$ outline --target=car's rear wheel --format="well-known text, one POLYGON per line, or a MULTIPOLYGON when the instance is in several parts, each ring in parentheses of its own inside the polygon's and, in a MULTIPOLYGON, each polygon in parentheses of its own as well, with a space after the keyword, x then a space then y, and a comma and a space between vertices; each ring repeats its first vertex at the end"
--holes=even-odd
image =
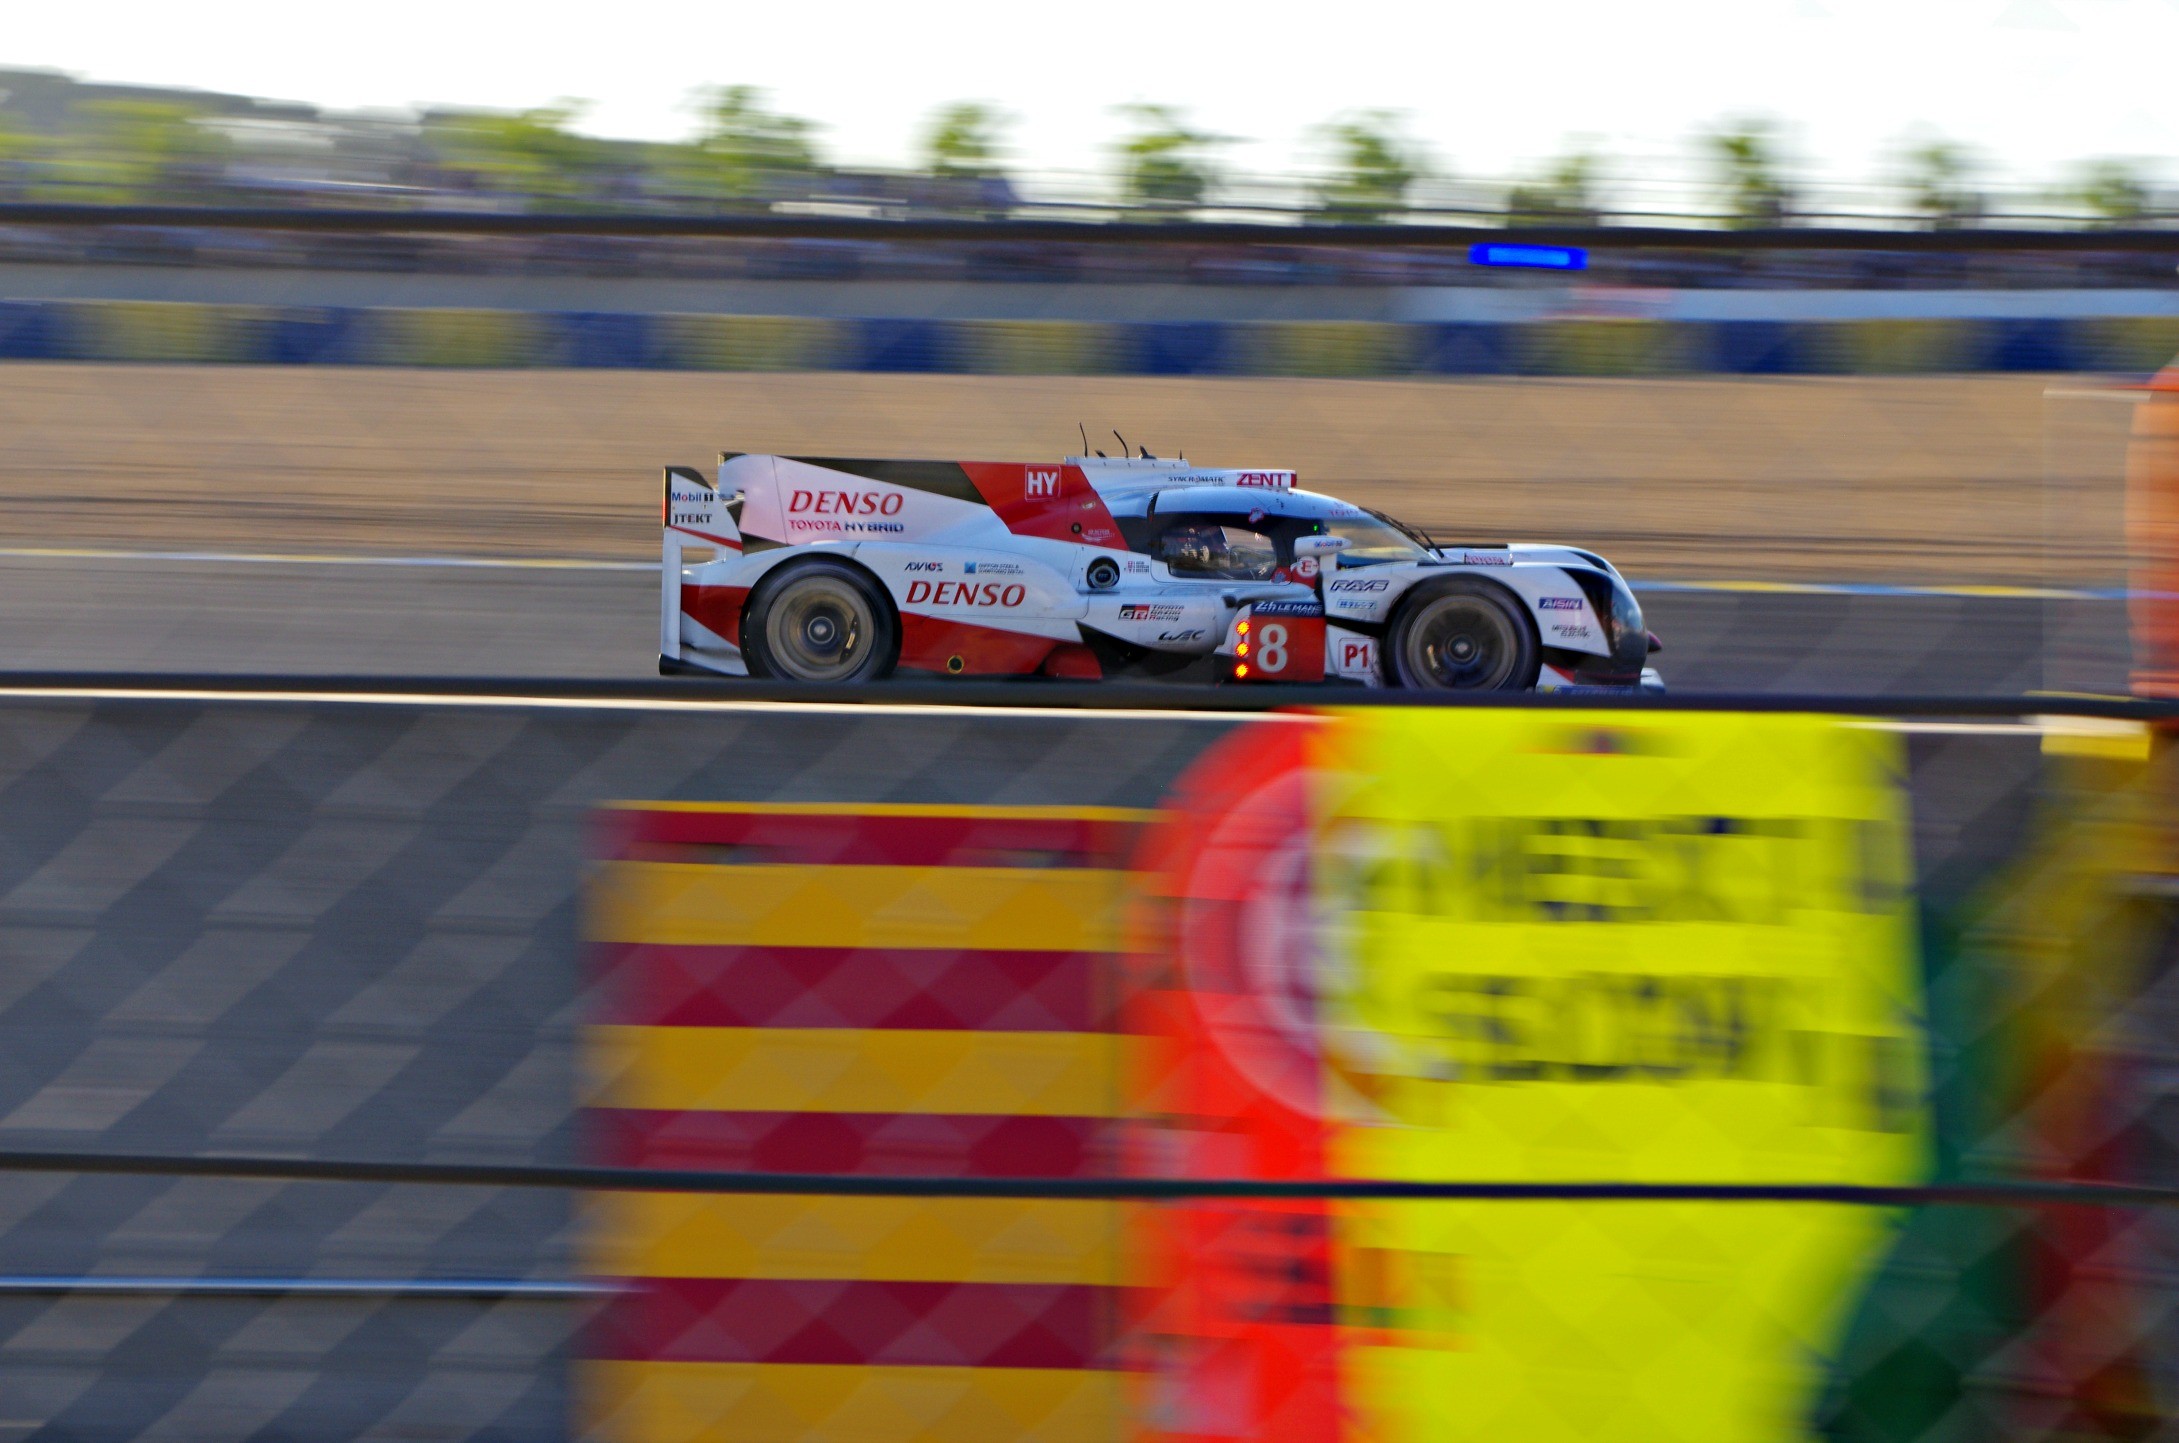
POLYGON ((899 654, 899 629, 892 606, 873 578, 856 566, 829 560, 813 560, 793 564, 766 577, 752 597, 742 629, 745 659, 753 676, 830 685, 878 680, 891 672, 899 654))
POLYGON ((1402 687, 1425 690, 1522 691, 1534 686, 1541 667, 1541 645, 1534 625, 1517 600, 1497 584, 1474 578, 1451 577, 1419 587, 1405 598, 1388 631, 1385 651, 1388 680, 1402 687))

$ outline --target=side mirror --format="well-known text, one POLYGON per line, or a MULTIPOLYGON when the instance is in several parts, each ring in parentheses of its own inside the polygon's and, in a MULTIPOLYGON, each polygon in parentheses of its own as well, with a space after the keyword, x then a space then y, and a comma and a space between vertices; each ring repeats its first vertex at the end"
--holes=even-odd
POLYGON ((1336 555, 1348 546, 1347 538, 1329 535, 1309 535, 1296 538, 1292 549, 1297 563, 1315 563, 1307 571, 1321 570, 1327 572, 1337 569, 1336 555))

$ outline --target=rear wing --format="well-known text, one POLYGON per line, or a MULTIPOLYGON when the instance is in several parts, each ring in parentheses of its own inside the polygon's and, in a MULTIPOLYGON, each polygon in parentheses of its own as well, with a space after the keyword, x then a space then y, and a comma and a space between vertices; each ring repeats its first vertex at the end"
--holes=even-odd
POLYGON ((667 466, 663 468, 660 647, 663 658, 681 659, 681 592, 685 551, 691 546, 712 553, 707 560, 741 552, 744 544, 735 518, 743 495, 738 487, 728 488, 729 463, 738 458, 732 453, 721 453, 719 484, 714 484, 693 467, 667 466))

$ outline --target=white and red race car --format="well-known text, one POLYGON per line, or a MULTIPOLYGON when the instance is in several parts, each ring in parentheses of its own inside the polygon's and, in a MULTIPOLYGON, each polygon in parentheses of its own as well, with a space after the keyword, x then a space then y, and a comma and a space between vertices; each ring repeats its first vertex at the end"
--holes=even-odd
POLYGON ((1647 657, 1657 646, 1625 581, 1600 555, 1567 546, 1517 544, 1442 545, 1384 515, 1296 487, 1293 471, 1204 468, 1179 460, 1072 457, 1056 464, 820 459, 725 453, 714 483, 689 467, 665 469, 661 669, 818 683, 865 682, 897 672, 976 677, 1140 678, 1214 682, 1324 682, 1446 690, 1660 689, 1647 657))

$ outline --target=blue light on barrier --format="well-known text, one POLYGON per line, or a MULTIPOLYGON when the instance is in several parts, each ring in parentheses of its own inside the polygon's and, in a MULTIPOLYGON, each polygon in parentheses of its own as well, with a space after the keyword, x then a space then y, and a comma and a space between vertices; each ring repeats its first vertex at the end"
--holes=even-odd
POLYGON ((1470 247, 1469 259, 1473 264, 1568 270, 1582 270, 1586 268, 1587 258, 1585 249, 1516 244, 1481 243, 1470 247))

